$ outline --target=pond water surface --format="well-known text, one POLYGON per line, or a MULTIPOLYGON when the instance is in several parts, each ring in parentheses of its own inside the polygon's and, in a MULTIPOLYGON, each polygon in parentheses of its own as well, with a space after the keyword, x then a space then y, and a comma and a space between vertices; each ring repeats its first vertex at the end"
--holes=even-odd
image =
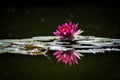
MULTIPOLYGON (((115 38, 120 38, 120 29, 119 31, 120 23, 120 9, 118 8, 107 5, 85 4, 80 4, 82 5, 78 5, 56 6, 24 6, 20 7, 16 6, 2 7, 0 13, 0 24, 1 28, 0 35, 0 39, 13 39, 30 38, 34 36, 46 36, 53 35, 53 33, 57 28, 57 26, 69 21, 72 21, 76 23, 78 22, 79 24, 79 28, 85 31, 81 34, 83 35, 90 36, 102 37, 115 38)), ((18 55, 14 54, 5 53, 0 55, 0 80, 41 80, 45 79, 54 80, 74 80, 78 79, 83 80, 119 80, 120 78, 120 52, 110 52, 95 54, 83 54, 84 56, 80 61, 79 59, 79 64, 70 66, 61 62, 58 63, 58 62, 55 57, 51 51, 50 54, 49 52, 51 58, 50 60, 46 57, 41 55, 37 56, 18 55)))

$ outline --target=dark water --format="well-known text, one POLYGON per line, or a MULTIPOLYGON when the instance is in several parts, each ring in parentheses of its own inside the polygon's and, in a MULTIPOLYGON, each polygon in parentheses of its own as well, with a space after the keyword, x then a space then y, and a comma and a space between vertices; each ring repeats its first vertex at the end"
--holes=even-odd
MULTIPOLYGON (((76 23, 78 22, 79 24, 79 28, 81 28, 85 32, 81 35, 96 36, 103 37, 116 38, 120 38, 120 29, 119 31, 120 23, 120 11, 119 7, 110 5, 98 4, 82 4, 80 5, 76 4, 78 5, 50 6, 2 6, 0 12, 0 37, 1 39, 12 38, 27 38, 35 36, 45 36, 54 35, 51 33, 57 29, 57 25, 64 23, 68 21, 72 21, 76 23)), ((44 56, 27 56, 23 55, 5 54, 1 54, 0 57, 0 80, 31 80, 41 80, 45 79, 54 80, 74 80, 78 79, 85 80, 120 80, 120 52, 106 52, 108 53, 92 54, 84 54, 84 57, 80 60, 78 65, 74 65, 72 66, 66 65, 63 63, 58 63, 54 56, 52 56, 52 52, 48 54, 51 54, 51 60, 49 60, 44 56)))

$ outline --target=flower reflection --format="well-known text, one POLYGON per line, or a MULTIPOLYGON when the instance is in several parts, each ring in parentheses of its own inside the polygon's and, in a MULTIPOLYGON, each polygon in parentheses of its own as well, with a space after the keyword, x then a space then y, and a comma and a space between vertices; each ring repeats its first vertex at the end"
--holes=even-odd
POLYGON ((70 23, 66 23, 61 26, 58 25, 58 28, 55 33, 54 31, 53 34, 60 37, 62 41, 63 40, 71 40, 72 41, 76 35, 77 35, 83 32, 84 31, 78 30, 77 31, 78 26, 78 22, 77 24, 73 24, 72 22, 68 22, 70 23))
POLYGON ((73 64, 78 64, 78 60, 80 59, 80 56, 84 56, 82 54, 78 53, 74 50, 66 51, 59 50, 57 51, 52 55, 55 55, 59 63, 60 61, 65 63, 66 64, 72 65, 73 64))

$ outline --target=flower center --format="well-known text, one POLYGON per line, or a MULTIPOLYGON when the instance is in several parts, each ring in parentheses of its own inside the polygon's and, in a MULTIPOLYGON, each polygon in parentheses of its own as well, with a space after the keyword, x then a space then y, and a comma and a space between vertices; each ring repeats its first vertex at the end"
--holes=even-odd
POLYGON ((69 26, 65 27, 61 30, 64 32, 68 31, 66 30, 71 30, 71 27, 69 26))

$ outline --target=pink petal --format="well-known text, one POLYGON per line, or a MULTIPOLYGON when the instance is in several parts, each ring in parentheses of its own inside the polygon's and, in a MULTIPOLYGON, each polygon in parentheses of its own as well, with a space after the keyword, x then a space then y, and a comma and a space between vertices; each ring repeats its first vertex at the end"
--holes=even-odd
POLYGON ((73 56, 74 55, 79 59, 80 59, 79 55, 75 52, 73 52, 73 56))
POLYGON ((68 26, 68 23, 65 23, 65 26, 68 26))
POLYGON ((63 32, 64 35, 66 35, 66 32, 63 32))
POLYGON ((61 52, 57 51, 52 55, 56 55, 61 54, 59 53, 61 52))
POLYGON ((59 36, 60 34, 56 32, 53 32, 54 35, 59 36))
POLYGON ((69 64, 71 67, 72 63, 72 60, 69 60, 69 64))
POLYGON ((63 62, 68 63, 69 57, 69 55, 65 54, 64 57, 63 62))
POLYGON ((76 32, 78 27, 78 23, 75 25, 73 25, 73 31, 76 32))
POLYGON ((73 35, 75 36, 80 34, 84 31, 79 30, 73 35))
POLYGON ((70 57, 71 60, 73 60, 73 56, 75 56, 71 54, 70 57))
POLYGON ((72 30, 73 34, 76 30, 75 27, 75 25, 72 25, 72 28, 73 32, 72 30))
POLYGON ((62 26, 58 25, 58 28, 62 28, 62 26))
POLYGON ((64 59, 64 56, 62 55, 58 58, 58 62, 59 62, 64 59))
POLYGON ((75 28, 76 30, 78 27, 78 23, 76 23, 75 28))
POLYGON ((61 31, 63 28, 60 26, 58 26, 58 30, 61 31))
POLYGON ((61 54, 60 54, 56 56, 56 58, 60 58, 61 56, 61 54))
POLYGON ((72 26, 72 21, 70 21, 69 24, 69 26, 72 26))
POLYGON ((66 64, 67 64, 69 60, 69 56, 66 56, 65 63, 66 64))
POLYGON ((74 55, 74 61, 72 62, 76 62, 74 63, 78 64, 78 61, 76 57, 74 55))

